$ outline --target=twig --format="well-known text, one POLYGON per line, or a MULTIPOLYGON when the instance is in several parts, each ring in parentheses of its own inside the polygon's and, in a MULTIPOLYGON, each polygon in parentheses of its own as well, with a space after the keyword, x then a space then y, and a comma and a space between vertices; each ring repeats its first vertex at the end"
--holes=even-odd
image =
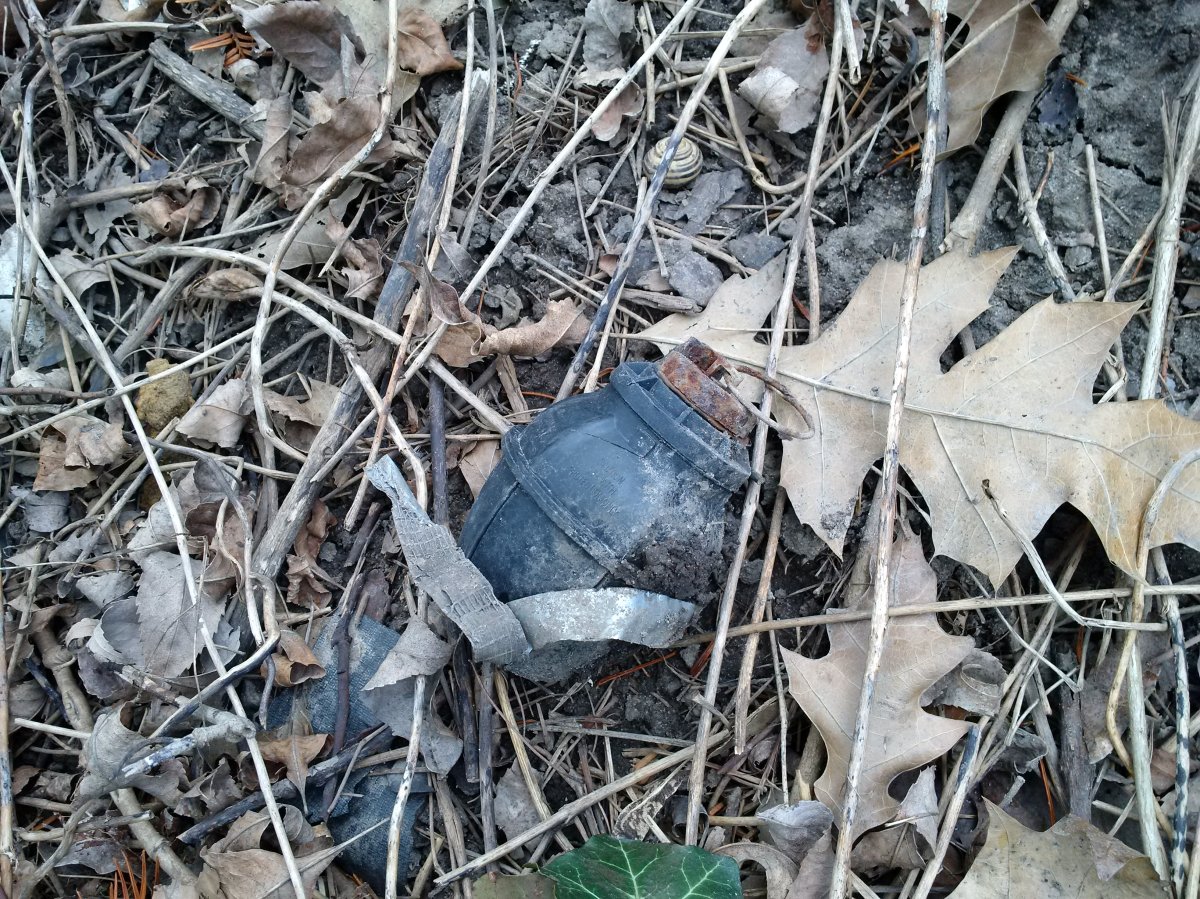
MULTIPOLYGON (((1177 150, 1175 163, 1170 174, 1170 186, 1165 199, 1164 210, 1159 222, 1155 245, 1155 254, 1150 294, 1150 319, 1143 363, 1139 396, 1144 399, 1157 394, 1166 337, 1167 316, 1172 298, 1178 257, 1180 219, 1200 140, 1200 85, 1195 85, 1192 90, 1186 126, 1177 150)), ((1193 71, 1193 81, 1200 68, 1199 61, 1193 71)))
POLYGON ((385 899, 396 899, 401 835, 400 830, 404 817, 404 812, 412 787, 419 751, 425 705, 426 675, 417 675, 414 687, 412 728, 409 737, 409 751, 389 822, 385 882, 385 899))
POLYGON ((941 872, 942 864, 958 824, 958 819, 968 791, 973 782, 972 772, 979 747, 980 728, 977 724, 970 727, 959 762, 958 773, 954 791, 942 817, 942 824, 932 858, 926 862, 924 871, 910 899, 926 899, 933 886, 937 875, 941 872))
MULTIPOLYGON (((784 490, 777 489, 764 552, 763 564, 751 614, 751 624, 758 624, 763 620, 776 558, 784 508, 786 503, 784 490)), ((746 751, 746 724, 751 696, 751 684, 757 651, 759 634, 756 632, 750 635, 745 648, 735 696, 734 737, 734 753, 739 756, 746 751)))
POLYGON ((215 80, 171 51, 161 40, 155 40, 149 45, 148 52, 161 72, 198 100, 208 106, 258 140, 263 140, 265 133, 263 120, 255 118, 254 108, 225 83, 215 80))
POLYGON ((923 138, 920 177, 915 200, 909 252, 901 291, 896 356, 887 423, 881 480, 876 500, 879 509, 878 540, 875 550, 872 617, 861 691, 851 745, 830 896, 841 899, 849 888, 850 856, 854 840, 859 781, 865 761, 876 680, 883 656, 892 586, 890 565, 899 474, 900 434, 909 370, 912 324, 920 272, 926 239, 940 119, 944 113, 942 106, 944 70, 943 46, 947 0, 933 0, 930 6, 930 39, 926 126, 923 138))
POLYGON ((1011 151, 1018 197, 1026 220, 1042 254, 1042 256, 1064 299, 1072 302, 1077 298, 1054 245, 1049 236, 1038 212, 1036 199, 1031 191, 1025 157, 1023 144, 1018 140, 1011 151))

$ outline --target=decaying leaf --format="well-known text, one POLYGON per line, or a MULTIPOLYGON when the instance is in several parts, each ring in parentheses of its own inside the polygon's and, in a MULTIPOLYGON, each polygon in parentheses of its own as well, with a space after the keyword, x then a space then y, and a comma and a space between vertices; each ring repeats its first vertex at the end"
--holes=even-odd
POLYGON ((155 767, 154 772, 127 777, 122 775, 121 770, 154 748, 142 737, 125 726, 121 719, 125 707, 123 702, 100 715, 86 744, 83 755, 87 772, 79 788, 84 795, 98 795, 126 786, 133 786, 171 805, 181 798, 180 785, 186 781, 186 770, 178 759, 170 758, 155 767))
MULTIPOLYGON (((985 484, 1023 534, 1033 537, 1061 504, 1070 503, 1091 520, 1112 562, 1133 575, 1138 533, 1147 502, 1174 461, 1200 442, 1200 425, 1173 412, 1158 400, 1094 405, 1091 388, 1108 351, 1138 307, 1131 304, 1086 302, 1058 305, 1049 300, 1039 302, 978 351, 943 373, 938 357, 960 331, 987 308, 987 298, 1015 254, 1008 248, 971 257, 957 250, 922 267, 913 327, 912 354, 900 448, 901 463, 930 507, 935 551, 976 567, 995 584, 1007 576, 1023 553, 1021 543, 985 495, 985 484)), ((888 401, 894 363, 903 263, 883 260, 875 265, 837 321, 814 343, 782 349, 778 372, 812 419, 814 437, 786 442, 780 479, 796 512, 831 548, 840 553, 864 476, 883 451, 888 401)), ((671 315, 642 334, 666 345, 694 336, 736 361, 761 366, 767 350, 753 336, 778 298, 782 259, 778 258, 747 281, 731 278, 699 316, 671 315)), ((1168 494, 1149 540, 1152 547, 1178 541, 1200 549, 1200 468, 1187 468, 1168 494)), ((779 411, 785 425, 804 432, 806 424, 786 406, 779 411)))
POLYGON ((119 424, 107 422, 85 413, 79 413, 56 422, 52 425, 65 437, 65 461, 68 466, 94 468, 110 465, 125 457, 129 452, 129 447, 125 440, 119 424))
POLYGON ((761 113, 771 120, 780 131, 790 134, 805 128, 814 121, 824 82, 829 70, 828 53, 815 22, 818 16, 813 15, 807 24, 789 31, 773 40, 757 62, 753 74, 740 85, 739 93, 761 113))
POLYGON ((293 687, 325 676, 325 669, 316 657, 311 648, 300 635, 289 629, 281 629, 278 650, 273 656, 275 667, 275 684, 282 687, 293 687))
POLYGON ((635 84, 628 84, 616 99, 596 121, 591 131, 597 140, 610 142, 620 134, 621 126, 626 118, 635 117, 640 114, 644 106, 645 98, 640 88, 635 84))
MULTIPOLYGON (((1040 89, 1048 65, 1059 52, 1057 42, 1032 5, 1012 0, 950 0, 948 13, 966 19, 969 28, 967 42, 983 33, 982 40, 959 55, 946 72, 946 87, 948 102, 948 138, 942 153, 950 153, 974 142, 980 131, 984 112, 998 98, 1010 92, 1040 89), (1015 7, 1020 10, 1009 15, 1015 7)), ((913 114, 918 128, 924 128, 924 99, 913 114)))
POLYGON ((232 378, 217 387, 207 399, 188 410, 177 425, 177 431, 201 446, 231 448, 237 445, 248 415, 252 412, 253 407, 248 384, 243 379, 232 378))
MULTIPOLYGON (((210 634, 216 633, 224 603, 199 589, 199 606, 193 604, 187 590, 182 558, 174 553, 154 551, 140 562, 143 570, 135 600, 137 612, 138 632, 144 668, 150 674, 168 678, 177 676, 189 668, 204 645, 200 630, 202 619, 210 634)), ((192 571, 199 571, 200 564, 192 562, 192 571)))
POLYGON ((396 644, 384 659, 370 680, 363 689, 368 692, 420 675, 434 675, 441 671, 449 660, 451 652, 450 646, 442 640, 420 618, 411 618, 396 644))
MULTIPOLYGON (((136 407, 137 414, 151 436, 155 436, 175 418, 184 415, 193 404, 188 374, 185 370, 179 370, 144 385, 139 391, 136 407)), ((147 364, 148 375, 154 377, 172 368, 172 363, 165 359, 152 359, 147 364)))
POLYGON ((485 440, 477 443, 461 457, 458 468, 468 485, 473 497, 477 498, 484 484, 501 459, 500 440, 485 440))
MULTIPOLYGON (((966 733, 969 723, 942 718, 925 712, 918 703, 923 692, 967 655, 973 643, 969 637, 952 637, 941 630, 934 615, 896 617, 888 627, 870 720, 870 736, 859 791, 859 805, 854 837, 893 818, 900 804, 888 794, 888 786, 897 775, 925 764, 943 755, 966 733)), ((814 789, 816 797, 836 812, 841 810, 871 626, 863 622, 829 624, 830 653, 817 660, 782 649, 792 694, 818 729, 826 745, 828 762, 814 789)), ((936 576, 924 558, 919 539, 906 535, 899 538, 893 548, 894 574, 891 603, 895 607, 936 601, 936 576)), ((869 587, 857 599, 855 607, 870 603, 872 591, 869 587)))
POLYGON ((178 237, 186 233, 191 234, 209 224, 215 219, 221 204, 219 192, 201 178, 190 178, 182 190, 176 190, 157 195, 146 201, 134 205, 133 210, 136 217, 159 234, 168 237, 178 237))
MULTIPOLYGON (((207 866, 200 879, 201 895, 208 899, 280 899, 295 895, 290 883, 288 871, 282 855, 278 852, 262 848, 261 841, 272 825, 266 813, 248 812, 232 824, 226 837, 200 853, 207 866)), ((317 878, 343 848, 345 844, 318 849, 304 854, 297 853, 296 865, 310 894, 317 878)), ((285 824, 293 843, 301 847, 314 842, 313 832, 294 807, 284 805, 285 824)))
POLYGON ((337 520, 321 500, 316 500, 308 522, 298 533, 294 542, 294 553, 287 556, 287 573, 288 587, 286 599, 288 603, 319 609, 326 608, 333 596, 328 584, 333 580, 319 565, 317 556, 330 530, 337 520))
POLYGON ((402 68, 422 76, 440 72, 461 70, 464 66, 452 54, 441 27, 430 15, 415 7, 408 7, 401 12, 398 21, 397 40, 398 44, 397 53, 399 64, 402 68))
POLYGON ((894 818, 887 826, 865 835, 853 848, 852 863, 855 869, 861 871, 900 868, 907 870, 924 869, 937 839, 938 801, 934 785, 934 768, 926 767, 909 789, 894 818))
POLYGON ((1044 833, 1029 830, 992 803, 987 801, 989 821, 986 843, 963 880, 953 893, 954 899, 1005 899, 1016 896, 1037 896, 1046 899, 1102 899, 1119 896, 1123 899, 1162 899, 1168 895, 1167 887, 1159 881, 1148 859, 1078 817, 1066 816, 1044 833))
POLYGON ((583 49, 584 67, 576 77, 578 83, 586 85, 597 85, 619 80, 625 74, 625 52, 621 42, 622 36, 633 31, 635 14, 633 4, 622 0, 589 0, 584 15, 584 38, 583 49))

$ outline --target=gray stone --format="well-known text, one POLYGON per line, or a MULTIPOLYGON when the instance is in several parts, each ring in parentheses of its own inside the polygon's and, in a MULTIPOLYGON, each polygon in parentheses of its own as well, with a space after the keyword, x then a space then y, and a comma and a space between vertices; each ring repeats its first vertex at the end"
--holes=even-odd
POLYGON ((714 263, 692 251, 687 251, 670 267, 669 283, 680 295, 699 303, 706 303, 724 281, 724 276, 714 263))
POLYGON ((756 233, 742 235, 730 241, 727 245, 728 250, 740 262, 749 268, 758 269, 785 249, 786 243, 780 238, 772 234, 756 233))

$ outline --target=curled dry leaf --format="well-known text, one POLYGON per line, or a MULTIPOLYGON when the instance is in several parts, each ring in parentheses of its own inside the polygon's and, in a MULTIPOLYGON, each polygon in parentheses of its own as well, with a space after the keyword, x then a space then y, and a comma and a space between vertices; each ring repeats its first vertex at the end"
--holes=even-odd
POLYGON ((232 268, 216 271, 200 279, 189 288, 190 295, 197 300, 205 300, 227 302, 246 298, 247 294, 252 294, 261 290, 263 283, 260 277, 248 270, 232 268))
MULTIPOLYGON (((290 95, 282 94, 269 102, 263 126, 264 134, 259 153, 251 175, 253 181, 277 193, 282 186, 282 177, 288 159, 292 130, 292 121, 293 111, 290 95)), ((276 9, 285 4, 271 6, 265 6, 260 9, 276 9)))
POLYGON ((337 520, 321 500, 317 500, 309 520, 296 536, 294 543, 294 553, 287 556, 287 573, 288 587, 286 601, 290 604, 297 604, 309 608, 325 609, 332 597, 332 591, 325 585, 333 581, 318 564, 317 556, 331 528, 335 525, 337 520))
MULTIPOLYGON (((151 436, 157 435, 175 418, 184 415, 193 404, 187 370, 178 370, 145 385, 139 391, 136 407, 137 414, 151 436)), ((172 367, 172 363, 165 359, 153 359, 147 363, 147 372, 150 377, 162 374, 172 367)))
POLYGON ((216 446, 228 449, 238 444, 247 418, 253 409, 249 386, 244 379, 232 378, 217 387, 207 399, 189 409, 177 425, 177 431, 198 445, 209 447, 216 446))
POLYGON ((593 126, 592 133, 600 141, 611 142, 620 132, 621 126, 626 118, 635 117, 642 112, 645 100, 641 89, 635 84, 628 84, 593 126))
POLYGON ((739 86, 739 94, 775 124, 779 130, 790 134, 808 126, 814 121, 823 85, 829 70, 829 57, 813 15, 805 25, 794 29, 774 39, 760 58, 752 75, 739 86))
POLYGON ((1016 896, 1037 896, 1046 899, 1104 899, 1115 896, 1127 899, 1165 899, 1169 891, 1158 879, 1149 860, 1092 825, 1073 815, 1062 818, 1048 831, 1040 833, 1028 829, 988 800, 989 825, 985 845, 953 895, 957 899, 998 899, 1016 896))
MULTIPOLYGON (((1057 42, 1032 5, 1008 0, 950 0, 948 13, 966 19, 969 28, 967 42, 982 34, 982 39, 959 55, 946 72, 946 89, 948 101, 948 139, 942 153, 950 153, 974 142, 980 131, 984 112, 996 100, 1008 92, 1035 90, 1042 86, 1047 66, 1059 52, 1057 42)), ((922 99, 914 114, 914 122, 918 128, 924 128, 925 106, 922 99)))
POLYGON ((475 444, 461 458, 458 466, 471 491, 473 497, 477 498, 484 484, 501 459, 500 440, 484 440, 475 444))
POLYGON ((400 13, 397 32, 398 60, 401 67, 422 76, 443 72, 460 70, 464 66, 452 54, 441 27, 432 17, 422 10, 410 6, 400 13))
POLYGON ((215 219, 221 204, 219 192, 201 178, 190 178, 183 189, 158 195, 133 207, 135 216, 159 234, 168 237, 178 237, 186 233, 190 234, 208 225, 215 219))
MULTIPOLYGON (((326 672, 308 644, 300 635, 289 629, 281 629, 278 650, 273 655, 276 685, 282 687, 294 687, 309 681, 323 678, 326 672)), ((263 668, 263 676, 266 677, 266 664, 263 668)))
MULTIPOLYGON (((930 715, 918 705, 923 692, 964 658, 974 642, 969 637, 952 637, 941 630, 934 614, 897 618, 888 626, 870 719, 870 735, 859 788, 859 809, 854 825, 854 837, 893 818, 900 804, 888 794, 888 786, 895 777, 944 755, 966 732, 969 723, 930 715)), ((792 695, 820 732, 827 749, 827 766, 813 789, 817 798, 839 814, 842 806, 871 624, 863 622, 829 624, 830 653, 817 660, 782 649, 792 695)), ((936 576, 924 558, 919 539, 904 534, 893 547, 894 574, 891 603, 893 607, 936 601, 936 576)), ((868 587, 858 599, 858 604, 869 603, 873 591, 868 587)))
POLYGON ((95 480, 98 473, 87 467, 71 467, 67 465, 67 441, 51 434, 45 434, 42 438, 39 449, 38 466, 33 488, 38 491, 71 491, 90 484, 95 480))

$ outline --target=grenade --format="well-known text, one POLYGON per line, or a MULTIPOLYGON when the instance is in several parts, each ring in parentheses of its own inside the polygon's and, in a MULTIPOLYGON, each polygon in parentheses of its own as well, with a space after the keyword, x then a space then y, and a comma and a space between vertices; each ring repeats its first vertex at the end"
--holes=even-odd
POLYGON ((628 362, 615 369, 607 388, 553 404, 528 425, 510 430, 502 440, 502 460, 487 481, 467 519, 460 541, 463 551, 488 579, 503 602, 553 590, 635 584, 641 556, 649 545, 681 545, 716 555, 720 551, 726 501, 750 476, 746 443, 755 421, 744 405, 719 379, 730 369, 727 361, 704 345, 691 339, 658 363, 628 362))

